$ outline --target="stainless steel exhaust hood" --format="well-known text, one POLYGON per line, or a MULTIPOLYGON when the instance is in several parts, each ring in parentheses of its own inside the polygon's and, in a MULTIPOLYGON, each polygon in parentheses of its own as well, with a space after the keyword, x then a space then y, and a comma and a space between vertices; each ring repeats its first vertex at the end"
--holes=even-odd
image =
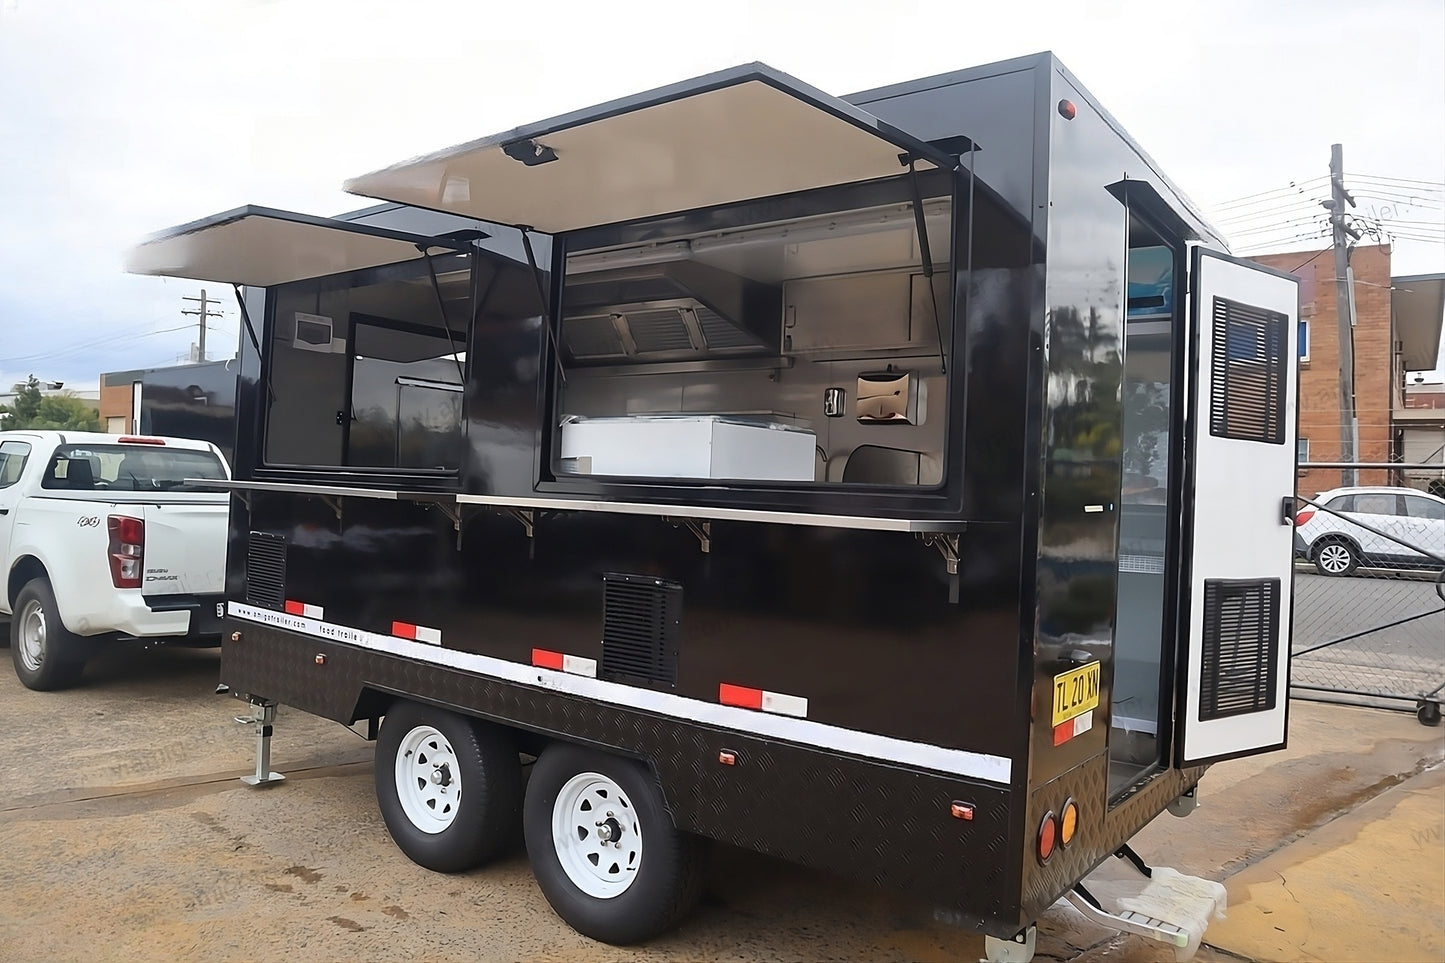
POLYGON ((781 333, 781 289, 687 259, 569 275, 563 297, 562 344, 572 363, 601 363, 690 360, 778 353, 781 333))

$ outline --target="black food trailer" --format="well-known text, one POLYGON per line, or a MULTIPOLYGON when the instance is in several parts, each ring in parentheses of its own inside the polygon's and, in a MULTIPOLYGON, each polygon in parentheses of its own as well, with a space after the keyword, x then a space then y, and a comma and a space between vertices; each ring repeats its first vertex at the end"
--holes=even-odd
MULTIPOLYGON (((1219 236, 1051 54, 834 98, 760 64, 723 71, 417 158, 349 181, 347 190, 390 203, 345 222, 248 207, 161 233, 132 253, 132 270, 233 283, 244 291, 222 683, 253 703, 263 749, 278 702, 367 730, 376 740, 376 792, 387 827, 409 858, 444 873, 478 866, 523 834, 542 892, 569 925, 602 941, 635 942, 676 923, 698 892, 700 841, 715 839, 912 892, 988 935, 991 959, 1028 958, 1035 919, 1063 895, 1100 919, 1184 945, 1199 927, 1142 911, 1106 912, 1077 884, 1164 809, 1187 812, 1207 764, 1285 745, 1296 392, 1296 281, 1226 255, 1219 236)), ((263 751, 254 782, 273 780, 263 751)))

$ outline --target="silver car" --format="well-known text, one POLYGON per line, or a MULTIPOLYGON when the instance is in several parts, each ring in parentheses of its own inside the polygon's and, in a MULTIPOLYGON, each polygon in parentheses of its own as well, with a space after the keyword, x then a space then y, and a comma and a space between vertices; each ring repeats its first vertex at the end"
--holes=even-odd
POLYGON ((1360 567, 1380 568, 1445 569, 1445 498, 1410 488, 1376 486, 1339 488, 1321 493, 1311 500, 1326 510, 1307 504, 1296 514, 1296 553, 1313 562, 1323 576, 1348 576, 1360 567))

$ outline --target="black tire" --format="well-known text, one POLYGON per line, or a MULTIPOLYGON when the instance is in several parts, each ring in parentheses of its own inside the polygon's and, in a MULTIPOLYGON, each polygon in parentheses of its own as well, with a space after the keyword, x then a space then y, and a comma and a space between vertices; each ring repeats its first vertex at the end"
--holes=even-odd
POLYGON ((556 742, 544 750, 530 773, 524 806, 523 823, 528 852, 536 880, 554 911, 577 932, 603 942, 621 946, 645 940, 675 927, 696 904, 701 892, 704 864, 703 839, 676 829, 665 807, 663 796, 650 771, 639 762, 556 742), (553 832, 554 810, 565 787, 584 774, 600 775, 616 784, 628 799, 644 844, 634 877, 621 893, 602 898, 583 891, 563 867, 553 832))
POLYGON ((1353 574, 1359 566, 1361 559, 1360 552, 1354 544, 1343 538, 1330 538, 1322 542, 1312 550, 1312 559, 1319 574, 1329 577, 1341 577, 1353 574))
POLYGON ((37 578, 27 583, 17 595, 10 624, 11 654, 17 676, 26 687, 38 691, 50 691, 70 687, 78 682, 83 672, 82 640, 65 628, 60 616, 51 586, 47 579, 37 578))
POLYGON ((392 839, 414 863, 435 871, 450 873, 476 868, 512 848, 520 837, 522 775, 519 754, 511 733, 506 729, 440 709, 401 700, 389 708, 376 743, 374 779, 379 808, 392 839), (420 811, 426 827, 410 814, 401 797, 406 792, 413 813, 430 785, 436 785, 438 793, 454 786, 460 793, 454 800, 441 795, 431 800, 444 808, 434 820, 425 813, 438 811, 434 805, 420 811), (416 770, 428 767, 442 775, 429 781, 421 779, 416 770), (427 738, 429 732, 438 733, 450 747, 449 753, 437 738, 427 738), (413 792, 408 782, 417 778, 417 789, 413 792), (454 801, 456 808, 448 813, 445 808, 454 801))

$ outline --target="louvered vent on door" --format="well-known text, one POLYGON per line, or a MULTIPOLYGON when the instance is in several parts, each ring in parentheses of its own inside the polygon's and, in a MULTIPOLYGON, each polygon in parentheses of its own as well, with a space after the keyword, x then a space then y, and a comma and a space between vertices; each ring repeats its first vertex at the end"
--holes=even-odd
POLYGON ((254 531, 249 534, 247 558, 247 580, 246 597, 249 604, 280 610, 284 608, 286 573, 286 541, 284 537, 254 531))
POLYGON ((599 677, 625 681, 647 681, 675 685, 677 676, 677 654, 682 604, 682 585, 648 576, 604 574, 603 649, 599 677))
POLYGON ((1216 296, 1212 303, 1210 433, 1215 436, 1277 444, 1285 443, 1285 415, 1286 363, 1294 363, 1287 334, 1288 318, 1282 314, 1216 296))
POLYGON ((1199 717, 1202 721, 1269 710, 1275 708, 1279 648, 1280 580, 1206 580, 1204 584, 1205 593, 1199 717))

